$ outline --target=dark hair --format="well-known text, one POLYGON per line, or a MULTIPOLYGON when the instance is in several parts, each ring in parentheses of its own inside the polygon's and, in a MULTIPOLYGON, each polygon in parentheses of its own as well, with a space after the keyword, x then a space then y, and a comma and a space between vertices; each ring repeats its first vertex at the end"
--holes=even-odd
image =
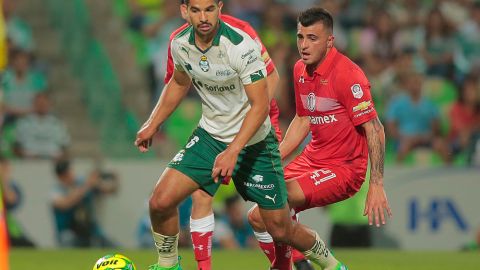
MULTIPOLYGON (((189 5, 190 4, 190 0, 181 0, 181 4, 184 4, 189 5)), ((216 3, 218 3, 222 0, 215 0, 216 3)))
POLYGON ((333 19, 331 15, 326 9, 318 7, 313 7, 315 8, 310 8, 302 12, 298 17, 297 22, 306 27, 310 26, 318 22, 320 22, 327 28, 333 32, 333 19))
POLYGON ((56 175, 58 176, 62 175, 69 170, 70 166, 70 161, 68 160, 60 160, 56 162, 54 168, 56 175))

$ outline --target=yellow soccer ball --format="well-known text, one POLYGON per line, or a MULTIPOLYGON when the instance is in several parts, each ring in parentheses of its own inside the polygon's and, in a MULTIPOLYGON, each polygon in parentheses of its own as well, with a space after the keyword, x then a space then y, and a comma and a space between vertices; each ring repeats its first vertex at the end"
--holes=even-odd
POLYGON ((136 268, 134 264, 131 260, 124 256, 120 254, 112 254, 114 255, 109 254, 101 258, 97 261, 93 267, 93 270, 136 270, 136 268))

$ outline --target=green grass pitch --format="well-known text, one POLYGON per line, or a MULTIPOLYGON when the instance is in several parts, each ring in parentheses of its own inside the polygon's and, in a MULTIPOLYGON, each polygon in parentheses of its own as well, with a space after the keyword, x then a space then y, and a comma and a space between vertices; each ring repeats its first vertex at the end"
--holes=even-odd
MULTIPOLYGON (((445 270, 449 269, 468 270, 480 270, 480 252, 410 252, 390 250, 336 250, 335 255, 347 264, 351 270, 445 270)), ((156 262, 156 255, 154 250, 101 250, 95 249, 73 250, 43 250, 13 249, 10 258, 11 265, 10 270, 25 270, 29 269, 42 270, 88 270, 92 269, 97 259, 107 254, 114 253, 120 253, 133 260, 138 270, 147 270, 148 265, 156 262)), ((259 250, 251 251, 213 251, 213 270, 267 270, 268 266, 266 258, 259 250)), ((183 270, 196 270, 193 258, 192 250, 180 250, 183 270)))

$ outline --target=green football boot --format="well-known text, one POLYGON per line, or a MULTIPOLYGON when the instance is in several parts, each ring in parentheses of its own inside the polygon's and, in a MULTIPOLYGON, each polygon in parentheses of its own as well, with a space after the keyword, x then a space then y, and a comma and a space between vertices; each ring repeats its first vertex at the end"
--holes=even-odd
POLYGON ((178 262, 175 266, 169 267, 162 267, 157 264, 156 264, 149 266, 148 270, 182 270, 182 269, 179 263, 178 262))
POLYGON ((157 264, 156 264, 149 266, 148 270, 182 270, 181 266, 180 265, 180 260, 181 258, 179 256, 177 264, 171 267, 162 267, 157 264))
POLYGON ((323 270, 348 270, 348 267, 340 262, 338 262, 338 263, 335 267, 331 268, 326 268, 323 270))

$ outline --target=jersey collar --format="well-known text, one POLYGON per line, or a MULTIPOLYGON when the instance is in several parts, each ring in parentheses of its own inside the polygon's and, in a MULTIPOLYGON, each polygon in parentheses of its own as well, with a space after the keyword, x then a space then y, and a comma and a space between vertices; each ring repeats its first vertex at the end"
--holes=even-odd
POLYGON ((219 18, 219 28, 212 42, 212 46, 206 49, 207 50, 202 50, 199 48, 198 47, 195 42, 195 31, 193 27, 192 25, 190 32, 191 31, 189 39, 189 44, 194 45, 200 52, 205 53, 213 46, 219 46, 220 40, 220 38, 225 28, 225 23, 221 20, 219 18))

